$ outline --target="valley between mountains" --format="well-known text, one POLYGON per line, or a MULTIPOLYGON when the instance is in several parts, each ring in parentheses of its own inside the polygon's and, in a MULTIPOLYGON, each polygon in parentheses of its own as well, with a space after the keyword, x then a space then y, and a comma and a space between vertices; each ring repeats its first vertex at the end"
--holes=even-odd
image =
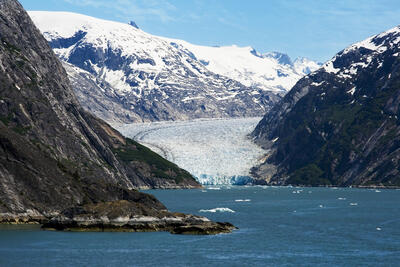
POLYGON ((252 48, 235 46, 211 47, 195 45, 185 41, 152 35, 143 31, 134 23, 118 23, 73 13, 33 11, 29 14, 63 64, 80 103, 88 111, 116 126, 127 135, 141 142, 187 170, 203 184, 227 183, 240 184, 253 183, 285 185, 292 184, 300 185, 371 186, 396 187, 399 183, 397 151, 397 88, 398 28, 391 29, 345 48, 323 65, 303 57, 293 60, 283 53, 275 52, 261 54, 252 48), (253 132, 247 125, 253 125, 253 119, 238 119, 264 116, 253 132), (142 122, 161 122, 150 126, 142 122))
POLYGON ((400 185, 400 28, 396 27, 345 48, 323 65, 303 57, 293 60, 280 52, 260 53, 250 47, 227 46, 219 47, 198 46, 185 41, 151 35, 139 29, 135 23, 112 22, 74 13, 34 11, 27 13, 17 0, 0 0, 0 223, 41 223, 45 229, 72 231, 166 231, 176 234, 207 234, 229 233, 237 228, 228 222, 214 222, 203 216, 172 212, 153 196, 139 191, 139 189, 200 189, 202 185, 228 184, 247 185, 373 187, 396 188, 400 185))

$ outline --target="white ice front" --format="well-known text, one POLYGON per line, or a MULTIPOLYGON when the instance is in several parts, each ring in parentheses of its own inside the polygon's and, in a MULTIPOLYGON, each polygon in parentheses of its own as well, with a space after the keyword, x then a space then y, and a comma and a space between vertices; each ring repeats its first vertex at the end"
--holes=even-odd
POLYGON ((249 140, 247 136, 255 127, 261 118, 240 118, 238 119, 204 119, 180 122, 164 122, 117 125, 113 125, 124 134, 149 147, 153 150, 179 166, 187 170, 193 175, 203 184, 242 184, 250 181, 249 172, 251 167, 256 165, 265 152, 249 140))

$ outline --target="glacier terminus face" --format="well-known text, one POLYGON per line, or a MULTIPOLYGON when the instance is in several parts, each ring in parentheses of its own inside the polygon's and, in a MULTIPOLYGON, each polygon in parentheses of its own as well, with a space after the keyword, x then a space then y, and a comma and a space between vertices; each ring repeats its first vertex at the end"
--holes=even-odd
POLYGON ((113 125, 126 136, 130 137, 147 146, 164 157, 190 172, 199 182, 206 185, 229 184, 245 184, 252 181, 249 172, 251 167, 262 158, 266 152, 250 141, 247 136, 254 128, 260 119, 258 116, 253 118, 221 119, 200 119, 188 121, 171 122, 140 123, 113 125))

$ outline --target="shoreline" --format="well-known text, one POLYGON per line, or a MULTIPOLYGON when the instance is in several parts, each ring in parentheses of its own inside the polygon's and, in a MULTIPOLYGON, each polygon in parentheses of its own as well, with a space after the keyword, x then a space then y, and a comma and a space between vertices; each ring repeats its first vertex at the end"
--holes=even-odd
POLYGON ((392 185, 394 186, 376 185, 352 185, 348 186, 334 185, 320 185, 316 186, 310 185, 289 185, 291 184, 286 185, 268 184, 266 181, 265 184, 263 180, 258 184, 252 184, 248 186, 266 186, 285 187, 300 187, 319 188, 348 188, 367 189, 392 189, 397 190, 395 189, 400 189, 400 186, 392 185))

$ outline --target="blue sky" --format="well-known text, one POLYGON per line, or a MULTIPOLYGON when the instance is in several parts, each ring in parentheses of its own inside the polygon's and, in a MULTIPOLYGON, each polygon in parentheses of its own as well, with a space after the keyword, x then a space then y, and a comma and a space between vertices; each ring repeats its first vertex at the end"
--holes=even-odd
POLYGON ((260 52, 278 51, 286 53, 293 57, 304 56, 321 62, 330 59, 333 55, 352 43, 359 41, 400 24, 400 0, 394 0, 246 0, 98 0, 19 0, 27 10, 71 11, 100 18, 124 22, 134 20, 142 30, 157 35, 185 40, 195 44, 206 45, 227 45, 236 44, 240 46, 251 46, 260 52))

